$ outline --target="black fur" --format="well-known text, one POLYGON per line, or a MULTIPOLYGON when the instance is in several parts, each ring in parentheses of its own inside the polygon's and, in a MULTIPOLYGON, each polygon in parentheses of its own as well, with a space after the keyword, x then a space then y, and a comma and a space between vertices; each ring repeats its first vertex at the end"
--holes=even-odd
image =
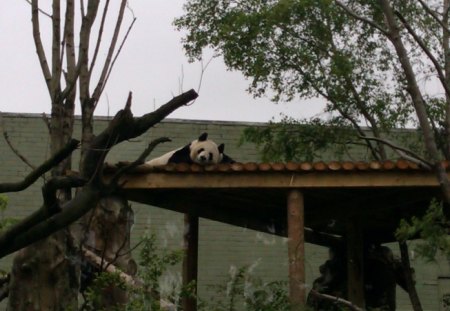
POLYGON ((224 145, 223 143, 218 146, 219 152, 221 155, 222 153, 222 161, 221 159, 220 163, 226 163, 231 164, 236 162, 230 157, 224 153, 224 145))
POLYGON ((205 132, 203 133, 199 136, 198 141, 206 141, 208 136, 208 133, 205 132))
POLYGON ((222 159, 220 163, 226 163, 231 164, 237 162, 232 159, 232 158, 225 154, 222 154, 222 159))
POLYGON ((184 147, 178 150, 168 159, 168 163, 187 163, 191 164, 194 163, 190 157, 190 145, 192 144, 189 144, 184 147))

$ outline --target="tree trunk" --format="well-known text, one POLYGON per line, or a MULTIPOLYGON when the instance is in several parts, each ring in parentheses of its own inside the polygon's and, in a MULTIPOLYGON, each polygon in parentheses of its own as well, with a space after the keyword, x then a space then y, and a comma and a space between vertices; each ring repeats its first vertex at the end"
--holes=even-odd
MULTIPOLYGON (((441 158, 437 146, 434 135, 425 106, 422 94, 418 86, 415 75, 406 50, 402 41, 399 28, 396 22, 394 14, 389 0, 379 0, 381 5, 382 10, 386 20, 386 24, 388 28, 388 38, 392 43, 395 49, 404 72, 407 83, 407 90, 411 97, 419 123, 423 133, 426 150, 430 159, 433 164, 436 175, 440 185, 442 194, 447 206, 450 204, 450 184, 445 169, 442 165, 440 160, 441 158)), ((449 211, 444 211, 448 215, 449 211)))
MULTIPOLYGON (((118 196, 110 196, 101 199, 96 208, 83 217, 82 227, 86 229, 82 232, 83 240, 83 247, 93 252, 105 261, 110 263, 119 268, 128 275, 134 276, 137 271, 137 263, 132 259, 130 238, 131 234, 131 228, 134 222, 134 214, 126 199, 118 196), (88 223, 88 227, 83 226, 88 223)), ((103 289, 103 294, 96 308, 109 310, 110 309, 127 303, 128 299, 126 291, 114 286, 103 289)), ((82 283, 81 285, 83 290, 90 285, 95 276, 92 272, 97 269, 82 269, 82 283)), ((99 271, 105 271, 107 267, 104 263, 99 271)), ((93 264, 85 261, 85 267, 93 264)))
MULTIPOLYGON (((8 310, 20 311, 56 310, 65 310, 69 308, 78 309, 77 299, 79 284, 77 263, 71 235, 69 230, 61 230, 53 235, 18 252, 14 260, 12 269, 8 310)), ((57 102, 52 105, 52 116, 50 121, 51 153, 55 154, 65 145, 72 136, 73 126, 73 105, 66 111, 65 106, 57 102)), ((66 170, 71 168, 71 160, 70 156, 52 169, 52 176, 62 176, 66 170)), ((61 204, 71 199, 71 191, 68 189, 59 191, 58 198, 61 204)))
POLYGON ((420 300, 417 293, 414 282, 413 277, 413 271, 411 267, 409 258, 408 249, 406 242, 399 242, 399 246, 401 255, 402 269, 404 271, 405 281, 410 300, 414 311, 423 311, 420 300))
POLYGON ((67 245, 71 243, 67 238, 67 232, 63 230, 45 239, 19 251, 14 259, 11 275, 8 306, 7 310, 14 311, 18 311, 22 310, 31 311, 53 310, 57 311, 68 310, 77 310, 78 275, 73 260, 75 258, 69 255, 67 245))
MULTIPOLYGON (((450 87, 450 34, 447 27, 443 27, 443 39, 442 46, 443 44, 444 62, 445 82, 448 87, 450 87)), ((446 94, 445 125, 445 144, 444 148, 446 148, 445 152, 447 160, 450 160, 450 98, 448 94, 446 94)), ((448 25, 449 12, 450 4, 450 0, 443 0, 443 10, 442 21, 444 25, 448 25)))

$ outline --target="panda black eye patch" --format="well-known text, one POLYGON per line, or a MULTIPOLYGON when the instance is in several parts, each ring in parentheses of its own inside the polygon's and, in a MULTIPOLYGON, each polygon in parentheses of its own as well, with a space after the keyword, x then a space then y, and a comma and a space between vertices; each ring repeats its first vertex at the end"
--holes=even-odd
POLYGON ((202 148, 198 150, 197 153, 199 154, 205 150, 206 149, 202 148))

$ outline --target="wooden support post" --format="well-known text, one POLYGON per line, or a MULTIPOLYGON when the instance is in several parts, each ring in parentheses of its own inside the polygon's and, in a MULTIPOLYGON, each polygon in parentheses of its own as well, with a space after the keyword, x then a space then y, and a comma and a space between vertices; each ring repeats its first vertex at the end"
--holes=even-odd
POLYGON ((364 308, 365 304, 364 293, 364 252, 364 241, 361 223, 357 218, 350 218, 347 222, 347 254, 348 262, 347 260, 348 276, 348 300, 359 307, 364 308))
POLYGON ((305 256, 304 249, 304 201, 303 194, 297 190, 293 190, 288 193, 287 208, 288 242, 289 270, 289 297, 294 310, 300 310, 305 305, 305 271, 304 260, 305 256))
MULTIPOLYGON (((183 261, 183 285, 187 285, 192 282, 195 282, 194 291, 193 295, 197 296, 197 286, 198 264, 198 245, 199 223, 199 219, 197 215, 192 213, 188 213, 190 214, 185 214, 184 221, 185 230, 184 237, 184 243, 185 255, 183 261)), ((182 302, 183 310, 188 311, 197 311, 197 298, 184 297, 182 302)))

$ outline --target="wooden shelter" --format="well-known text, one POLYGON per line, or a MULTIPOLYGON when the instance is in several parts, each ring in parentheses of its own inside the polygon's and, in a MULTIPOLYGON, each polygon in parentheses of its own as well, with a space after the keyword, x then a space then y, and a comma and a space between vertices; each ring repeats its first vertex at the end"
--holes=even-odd
MULTIPOLYGON (((439 196, 438 183, 433 173, 407 161, 385 162, 275 163, 246 163, 222 164, 203 167, 196 165, 181 164, 152 168, 142 165, 124 177, 124 194, 130 200, 184 213, 187 230, 185 240, 187 255, 184 264, 184 283, 197 279, 198 218, 201 217, 229 224, 288 237, 289 283, 291 302, 304 304, 305 296, 304 241, 328 246, 338 243, 347 243, 348 273, 348 298, 359 306, 364 305, 363 281, 363 247, 366 242, 381 243, 395 241, 393 233, 398 226, 400 219, 423 213, 433 197, 439 196)), ((185 310, 196 310, 195 301, 185 301, 185 310)))

